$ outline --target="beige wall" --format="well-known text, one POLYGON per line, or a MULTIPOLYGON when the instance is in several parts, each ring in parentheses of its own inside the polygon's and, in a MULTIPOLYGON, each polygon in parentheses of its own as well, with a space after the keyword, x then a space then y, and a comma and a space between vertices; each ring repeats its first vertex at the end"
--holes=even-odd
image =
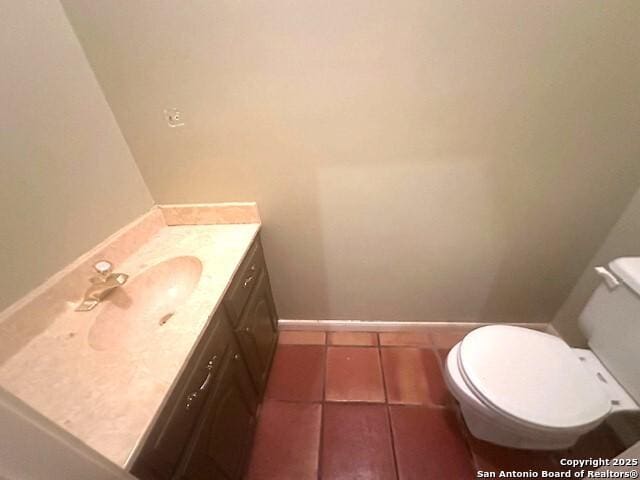
POLYGON ((576 345, 584 345, 585 341, 578 327, 578 318, 581 311, 601 279, 594 271, 593 267, 601 265, 605 266, 613 259, 624 256, 640 256, 640 188, 634 196, 622 215, 613 228, 590 262, 573 289, 557 313, 553 321, 553 325, 567 340, 576 345))
POLYGON ((152 200, 117 124, 59 2, 52 0, 2 1, 0 5, 0 56, 2 63, 0 78, 0 214, 0 311, 53 273, 150 207, 152 200))
POLYGON ((152 194, 158 203, 257 200, 265 223, 264 243, 281 318, 482 321, 549 321, 637 188, 640 178, 640 101, 639 94, 640 5, 636 0, 606 2, 578 0, 536 2, 428 0, 320 2, 315 0, 148 2, 62 0, 152 194), (168 129, 161 112, 168 106, 181 108, 186 126, 168 129))

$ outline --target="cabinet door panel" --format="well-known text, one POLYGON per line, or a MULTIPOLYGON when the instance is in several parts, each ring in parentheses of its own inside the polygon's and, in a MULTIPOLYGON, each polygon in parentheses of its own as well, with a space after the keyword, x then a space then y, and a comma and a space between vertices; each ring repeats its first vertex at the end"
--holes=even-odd
POLYGON ((264 368, 268 367, 271 359, 276 333, 273 323, 273 313, 271 309, 270 303, 266 295, 261 294, 253 307, 253 316, 252 314, 253 325, 251 329, 252 336, 259 359, 264 368))
POLYGON ((277 318, 271 295, 266 271, 261 275, 255 290, 247 305, 239 326, 236 330, 236 334, 252 377, 259 392, 263 390, 277 340, 277 318))
POLYGON ((230 342, 234 341, 224 313, 220 312, 215 315, 205 333, 201 342, 173 391, 148 437, 140 456, 132 468, 134 474, 143 480, 170 479, 191 436, 208 396, 215 390, 222 367, 231 355, 230 342))
POLYGON ((239 479, 243 472, 246 457, 250 447, 255 421, 256 398, 244 365, 240 356, 236 353, 225 368, 218 389, 205 407, 205 413, 195 432, 194 438, 177 476, 183 480, 232 480, 239 479))

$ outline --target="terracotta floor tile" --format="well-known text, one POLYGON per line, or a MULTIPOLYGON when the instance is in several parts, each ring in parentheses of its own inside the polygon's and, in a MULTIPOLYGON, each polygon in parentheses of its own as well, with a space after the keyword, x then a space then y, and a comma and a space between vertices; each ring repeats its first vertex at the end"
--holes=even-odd
POLYGON ((317 480, 317 475, 321 420, 321 404, 280 402, 272 400, 265 400, 262 406, 256 432, 252 454, 246 477, 247 480, 317 480))
POLYGON ((325 345, 326 333, 319 331, 281 331, 279 335, 279 344, 290 345, 290 344, 305 345, 325 345))
POLYGON ((475 470, 472 463, 471 455, 467 447, 455 415, 451 410, 412 406, 390 406, 391 419, 399 476, 400 480, 451 479, 461 480, 475 478, 475 470))
POLYGON ((449 353, 450 349, 438 349, 437 352, 441 360, 441 362, 443 369, 446 364, 447 357, 449 353))
POLYGON ((346 401, 385 402, 385 397, 378 351, 378 348, 352 347, 328 347, 327 358, 327 367, 325 393, 325 399, 331 401, 346 401))
POLYGON ((341 331, 339 332, 328 332, 327 344, 331 345, 354 346, 378 346, 377 334, 370 332, 359 332, 341 331))
POLYGON ((353 479, 380 480, 390 480, 396 478, 392 448, 390 427, 388 423, 386 406, 371 404, 367 405, 346 403, 342 404, 330 403, 324 405, 323 426, 323 448, 321 462, 322 480, 349 480, 353 479))
POLYGON ((556 454, 552 451, 539 451, 516 449, 504 447, 480 440, 470 435, 469 440, 470 444, 476 463, 478 469, 495 472, 516 470, 521 471, 533 470, 534 471, 559 471, 560 467, 556 460, 556 454))
POLYGON ((407 346, 430 347, 432 346, 432 342, 428 332, 424 331, 419 332, 387 332, 379 333, 380 345, 383 346, 407 346))
POLYGON ((434 346, 437 349, 449 350, 457 343, 463 339, 466 334, 470 332, 474 328, 462 327, 453 327, 449 328, 443 327, 438 327, 430 331, 434 346))
POLYGON ((451 404, 453 400, 444 382, 439 362, 435 354, 430 350, 415 348, 385 348, 381 350, 382 356, 382 363, 387 394, 389 403, 412 404, 430 404, 440 406, 451 404))
POLYGON ((564 458, 580 459, 597 458, 613 458, 620 454, 625 449, 624 446, 617 437, 613 430, 605 423, 588 433, 582 436, 574 446, 569 449, 564 458))
POLYGON ((265 395, 269 398, 281 400, 304 401, 318 401, 322 400, 323 383, 324 379, 325 347, 321 346, 282 345, 277 348, 265 395))

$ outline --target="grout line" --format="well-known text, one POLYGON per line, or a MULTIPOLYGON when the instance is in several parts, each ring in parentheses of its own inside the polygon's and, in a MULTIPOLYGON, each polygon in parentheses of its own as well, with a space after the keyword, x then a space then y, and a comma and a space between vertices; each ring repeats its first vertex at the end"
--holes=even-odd
POLYGON ((381 376, 384 396, 385 401, 383 402, 388 405, 389 399, 387 391, 385 376, 382 358, 382 353, 381 349, 377 348, 378 355, 379 367, 381 376))
MULTIPOLYGON (((327 347, 334 347, 338 348, 342 347, 355 348, 411 348, 428 349, 430 350, 434 348, 428 345, 420 344, 403 344, 400 343, 396 344, 374 345, 343 344, 326 344, 327 347)), ((326 345, 325 344, 315 343, 279 343, 279 346, 310 346, 308 347, 317 346, 321 347, 326 345)))
POLYGON ((299 400, 281 399, 269 397, 264 400, 282 403, 297 404, 309 404, 336 405, 356 405, 365 406, 386 405, 403 408, 413 407, 428 408, 436 410, 452 411, 456 410, 452 405, 440 405, 433 403, 394 403, 375 401, 360 401, 346 400, 342 401, 338 400, 299 400))
MULTIPOLYGON (((440 375, 445 386, 449 390, 446 384, 445 379, 446 357, 444 360, 441 356, 440 353, 441 350, 447 350, 447 355, 452 347, 448 348, 439 347, 431 335, 430 336, 432 339, 432 354, 436 357, 436 361, 439 366, 440 375)), ((449 391, 449 395, 453 399, 453 403, 448 403, 442 406, 451 410, 456 411, 456 402, 454 398, 452 393, 449 391)))
MULTIPOLYGON (((365 345, 343 344, 326 344, 327 347, 334 347, 338 348, 342 347, 357 348, 413 348, 432 350, 434 347, 428 345, 420 344, 396 344, 374 345, 365 345)), ((294 346, 310 346, 308 347, 317 346, 321 347, 326 345, 325 344, 315 343, 279 343, 279 346, 285 346, 283 347, 294 346)), ((445 350, 442 347, 441 350, 445 350)))
MULTIPOLYGON (((378 357, 380 365, 380 369, 385 399, 385 408, 387 420, 389 439, 390 438, 392 458, 395 474, 395 478, 398 479, 399 477, 398 461, 397 460, 396 449, 391 419, 389 399, 387 388, 386 379, 384 371, 384 365, 382 359, 382 349, 378 347, 378 357)), ((376 338, 379 345, 380 345, 379 334, 376 334, 376 338)))
MULTIPOLYGON (((467 450, 471 466, 475 470, 476 474, 480 469, 479 464, 469 438, 470 433, 464 422, 461 410, 454 399, 453 403, 444 407, 452 412, 455 418, 457 427, 467 450)), ((432 342, 432 354, 435 355, 437 361, 440 367, 440 374, 444 383, 445 367, 446 367, 445 363, 446 359, 443 359, 440 355, 440 350, 449 350, 453 347, 448 348, 439 346, 430 332, 429 336, 432 342)), ((452 393, 451 396, 453 398, 452 393)))
POLYGON ((387 429, 389 437, 389 441, 391 449, 392 459, 395 476, 395 479, 399 479, 400 474, 399 472, 397 456, 392 424, 391 421, 390 406, 387 404, 385 408, 387 420, 387 429))
POLYGON ((328 368, 327 369, 328 359, 328 337, 327 332, 325 332, 324 357, 322 377, 321 408, 321 418, 320 425, 318 454, 317 475, 318 480, 322 480, 322 462, 324 447, 324 429, 326 397, 327 374, 328 368))
POLYGON ((476 453, 472 446, 471 438, 471 433, 468 428, 464 422, 464 418, 460 409, 461 408, 456 408, 453 412, 456 418, 456 421, 467 450, 469 453, 472 467, 475 469, 476 473, 481 470, 479 461, 476 453))

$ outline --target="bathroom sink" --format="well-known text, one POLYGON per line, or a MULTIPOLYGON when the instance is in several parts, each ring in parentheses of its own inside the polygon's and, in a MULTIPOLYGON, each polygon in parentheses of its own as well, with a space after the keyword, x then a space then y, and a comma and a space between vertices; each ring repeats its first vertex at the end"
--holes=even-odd
POLYGON ((163 261, 148 268, 132 278, 123 286, 112 292, 103 302, 88 335, 89 346, 97 350, 143 348, 148 339, 171 321, 174 314, 187 300, 199 282, 202 271, 202 264, 199 259, 193 256, 179 256, 163 261))

